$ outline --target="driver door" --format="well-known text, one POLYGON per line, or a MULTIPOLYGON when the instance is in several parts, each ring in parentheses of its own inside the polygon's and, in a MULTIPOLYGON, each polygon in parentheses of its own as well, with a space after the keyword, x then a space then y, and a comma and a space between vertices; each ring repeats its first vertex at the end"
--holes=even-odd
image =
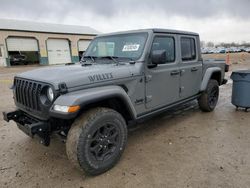
POLYGON ((177 61, 176 54, 176 43, 177 35, 172 35, 163 34, 159 35, 155 35, 153 41, 150 54, 155 50, 166 50, 166 56, 167 61, 154 67, 149 65, 152 64, 151 55, 150 56, 148 62, 148 66, 146 69, 146 108, 150 108, 155 109, 160 108, 175 102, 179 100, 180 73, 177 61))

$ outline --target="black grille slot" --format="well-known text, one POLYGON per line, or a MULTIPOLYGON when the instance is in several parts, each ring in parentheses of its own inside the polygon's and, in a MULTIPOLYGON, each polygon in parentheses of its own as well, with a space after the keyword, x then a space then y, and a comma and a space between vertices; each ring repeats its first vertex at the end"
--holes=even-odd
POLYGON ((27 80, 19 79, 20 78, 15 78, 14 82, 15 92, 15 96, 16 102, 20 104, 33 110, 40 111, 41 111, 41 109, 39 103, 39 96, 42 89, 42 84, 40 83, 35 82, 27 80))

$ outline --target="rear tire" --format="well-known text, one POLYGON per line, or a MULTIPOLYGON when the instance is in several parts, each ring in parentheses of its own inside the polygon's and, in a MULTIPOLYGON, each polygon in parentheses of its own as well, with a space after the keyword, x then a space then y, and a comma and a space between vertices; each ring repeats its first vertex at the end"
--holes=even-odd
POLYGON ((214 110, 217 104, 219 96, 219 85, 217 81, 212 79, 208 82, 207 88, 201 95, 198 100, 199 106, 202 111, 206 112, 210 112, 214 110))
POLYGON ((123 117, 117 112, 111 109, 105 108, 94 108, 79 116, 73 124, 68 134, 66 144, 66 150, 69 160, 79 169, 83 170, 88 175, 97 175, 105 172, 112 168, 119 160, 125 148, 127 140, 127 126, 123 117))

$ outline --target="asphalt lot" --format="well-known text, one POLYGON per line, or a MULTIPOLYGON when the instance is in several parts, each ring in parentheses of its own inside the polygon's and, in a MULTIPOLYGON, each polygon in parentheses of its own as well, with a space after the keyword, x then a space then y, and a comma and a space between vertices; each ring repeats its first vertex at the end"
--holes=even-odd
MULTIPOLYGON (((234 106, 230 104, 231 96, 231 89, 232 83, 230 82, 226 85, 221 87, 220 99, 217 107, 215 111, 211 113, 204 113, 199 110, 196 101, 180 107, 174 111, 170 111, 159 116, 138 126, 136 130, 130 131, 127 147, 119 163, 110 171, 102 175, 95 177, 86 177, 80 172, 73 168, 67 159, 65 151, 65 144, 56 138, 52 142, 50 147, 45 147, 39 144, 37 140, 33 140, 21 132, 13 122, 7 123, 2 120, 2 114, 0 117, 0 187, 51 187, 55 188, 60 187, 133 187, 200 187, 204 188, 209 187, 221 187, 225 188, 236 187, 244 188, 250 187, 250 152, 249 148, 250 138, 250 114, 243 111, 236 111, 234 106)), ((36 68, 38 67, 18 67, 14 68, 0 68, 0 111, 7 111, 15 108, 12 99, 12 93, 8 88, 12 81, 13 77, 16 73, 36 68)), ((235 54, 231 56, 232 69, 237 69, 250 68, 250 54, 235 54)), ((206 57, 225 58, 224 54, 215 56, 206 55, 206 57)))

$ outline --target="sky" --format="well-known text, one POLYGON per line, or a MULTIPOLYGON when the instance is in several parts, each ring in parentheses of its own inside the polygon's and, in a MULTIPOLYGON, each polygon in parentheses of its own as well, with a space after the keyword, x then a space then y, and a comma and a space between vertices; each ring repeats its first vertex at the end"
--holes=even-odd
POLYGON ((146 28, 162 28, 184 30, 198 32, 202 40, 207 42, 210 41, 217 43, 222 42, 250 42, 250 0, 161 0, 43 0, 39 1, 31 0, 0 0, 0 18, 11 19, 26 20, 40 22, 54 23, 74 25, 80 25, 89 26, 103 33, 127 30, 141 29, 146 28))

